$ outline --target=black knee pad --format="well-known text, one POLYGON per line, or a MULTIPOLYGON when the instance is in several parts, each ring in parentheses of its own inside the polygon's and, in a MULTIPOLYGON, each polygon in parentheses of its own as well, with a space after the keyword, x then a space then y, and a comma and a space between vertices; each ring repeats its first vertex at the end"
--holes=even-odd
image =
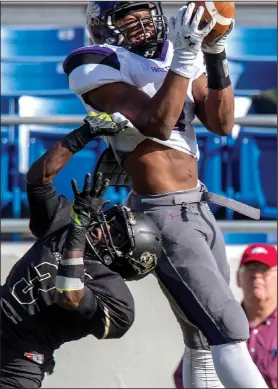
POLYGON ((230 300, 224 304, 223 309, 222 307, 221 317, 219 318, 218 325, 221 330, 224 340, 225 338, 225 343, 232 343, 242 341, 246 341, 249 337, 249 326, 247 318, 244 311, 241 306, 239 302, 235 300, 230 300))

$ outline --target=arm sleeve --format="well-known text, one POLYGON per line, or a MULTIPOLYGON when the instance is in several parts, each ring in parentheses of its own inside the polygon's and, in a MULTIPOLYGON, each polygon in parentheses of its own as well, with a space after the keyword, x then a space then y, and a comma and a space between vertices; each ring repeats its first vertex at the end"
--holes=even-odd
POLYGON ((63 65, 64 71, 67 75, 70 89, 77 95, 82 95, 87 92, 106 84, 118 82, 122 82, 121 64, 117 53, 109 47, 104 47, 95 45, 97 46, 90 46, 75 50, 66 58, 63 65))
POLYGON ((45 185, 31 185, 27 184, 27 195, 29 204, 30 222, 30 228, 32 232, 36 237, 40 237, 47 231, 53 220, 58 208, 60 201, 54 186, 52 182, 45 185))

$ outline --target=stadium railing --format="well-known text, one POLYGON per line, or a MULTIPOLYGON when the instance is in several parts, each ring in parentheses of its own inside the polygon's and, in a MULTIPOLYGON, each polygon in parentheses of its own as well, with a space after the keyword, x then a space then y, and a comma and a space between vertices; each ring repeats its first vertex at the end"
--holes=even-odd
MULTIPOLYGON (((25 125, 33 124, 38 125, 42 124, 51 125, 79 125, 83 122, 84 116, 78 115, 55 115, 48 117, 23 117, 15 115, 1 115, 1 125, 14 125, 27 124, 25 125)), ((259 115, 253 114, 245 117, 235 119, 235 123, 241 126, 250 127, 277 127, 277 115, 259 115)), ((193 121, 193 124, 197 125, 202 123, 197 119, 193 121)))
MULTIPOLYGON (((240 221, 235 220, 231 221, 218 221, 217 223, 221 229, 223 233, 234 233, 232 232, 241 233, 261 233, 262 231, 266 234, 276 233, 277 229, 277 223, 274 221, 240 221)), ((28 219, 1 219, 1 233, 28 233, 30 232, 28 219)))

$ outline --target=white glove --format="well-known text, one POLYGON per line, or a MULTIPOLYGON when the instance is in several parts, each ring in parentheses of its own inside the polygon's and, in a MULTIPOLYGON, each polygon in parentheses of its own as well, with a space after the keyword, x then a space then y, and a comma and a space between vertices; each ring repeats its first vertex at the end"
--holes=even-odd
POLYGON ((234 27, 235 23, 234 19, 232 19, 232 21, 230 25, 228 30, 222 36, 216 40, 211 44, 207 44, 203 42, 201 48, 204 53, 217 54, 218 54, 224 51, 225 49, 226 39, 229 34, 230 34, 234 27))
POLYGON ((201 45, 204 38, 213 28, 216 22, 214 18, 202 29, 198 28, 204 11, 204 7, 200 6, 195 14, 191 23, 190 24, 195 7, 195 3, 189 3, 188 5, 181 8, 178 13, 176 18, 171 17, 169 21, 169 39, 173 42, 174 54, 170 68, 174 72, 186 78, 192 78, 196 75, 198 68, 194 64, 198 53, 201 49, 201 45))

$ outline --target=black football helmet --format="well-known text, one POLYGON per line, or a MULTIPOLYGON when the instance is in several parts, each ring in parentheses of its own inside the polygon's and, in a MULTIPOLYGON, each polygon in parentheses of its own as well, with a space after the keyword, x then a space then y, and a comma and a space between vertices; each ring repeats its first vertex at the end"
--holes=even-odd
POLYGON ((160 231, 151 218, 140 212, 134 212, 125 206, 117 205, 105 212, 101 212, 95 217, 91 227, 88 232, 86 238, 93 256, 112 270, 120 274, 125 280, 130 281, 142 279, 154 269, 161 254, 162 248, 162 241, 160 231), (121 226, 123 236, 119 239, 113 234, 113 227, 116 223, 121 226), (94 232, 97 229, 101 229, 102 237, 101 242, 96 242, 94 232))
MULTIPOLYGON (((108 44, 125 47, 128 50, 140 55, 147 57, 152 57, 155 52, 161 47, 167 38, 167 22, 166 18, 163 14, 162 8, 160 2, 152 2, 138 1, 134 2, 120 1, 93 1, 88 3, 87 12, 87 27, 91 40, 96 44, 108 44), (128 22, 120 27, 116 26, 115 22, 131 12, 136 11, 149 11, 149 17, 140 18, 138 21, 144 37, 143 41, 136 43, 129 37, 134 29, 134 21, 128 22), (155 32, 150 36, 146 35, 146 26, 151 24, 155 32)), ((138 25, 136 25, 135 29, 138 29, 138 25)))

